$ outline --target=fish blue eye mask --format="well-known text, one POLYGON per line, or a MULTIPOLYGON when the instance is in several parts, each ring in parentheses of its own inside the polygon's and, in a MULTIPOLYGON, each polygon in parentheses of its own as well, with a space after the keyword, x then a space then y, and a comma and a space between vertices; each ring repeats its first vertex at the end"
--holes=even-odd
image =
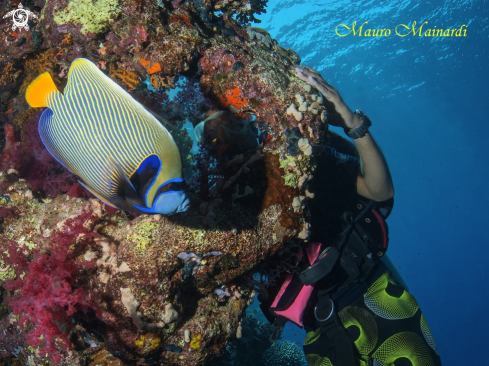
POLYGON ((164 214, 171 214, 166 212, 168 207, 174 207, 178 205, 180 212, 185 211, 188 207, 189 203, 188 199, 184 201, 183 179, 176 179, 166 183, 158 189, 155 199, 151 208, 144 207, 138 206, 134 204, 135 208, 146 213, 151 213, 156 212, 164 214), (180 202, 184 202, 181 205, 180 202))
POLYGON ((145 108, 88 60, 79 58, 73 61, 68 74, 68 82, 63 94, 58 91, 51 77, 47 72, 40 75, 28 86, 25 98, 31 107, 48 107, 42 114, 39 121, 39 133, 42 141, 52 156, 64 166, 83 180, 82 185, 99 199, 111 206, 124 210, 142 213, 158 213, 167 215, 188 210, 189 202, 183 189, 182 168, 180 153, 171 135, 145 108))

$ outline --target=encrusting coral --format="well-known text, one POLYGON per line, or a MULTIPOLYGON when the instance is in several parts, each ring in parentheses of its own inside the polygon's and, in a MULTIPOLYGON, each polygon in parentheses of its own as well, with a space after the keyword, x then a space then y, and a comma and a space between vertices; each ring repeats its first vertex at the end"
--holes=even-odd
MULTIPOLYGON (((318 92, 297 78, 293 66, 301 62, 296 52, 281 47, 266 31, 245 25, 263 11, 266 1, 216 1, 211 7, 206 1, 114 0, 31 0, 28 7, 39 17, 29 23, 29 29, 12 30, 7 20, 0 27, 0 113, 0 280, 4 289, 0 311, 0 361, 40 365, 49 362, 67 365, 135 364, 204 365, 224 355, 227 342, 247 339, 249 328, 242 315, 255 293, 250 273, 285 246, 307 242, 310 230, 307 202, 315 196, 307 187, 314 174, 314 151, 321 146, 328 113, 318 92), (23 94, 32 79, 48 70, 60 92, 64 89, 70 64, 78 57, 88 58, 139 101, 170 131, 180 150, 191 203, 189 211, 168 217, 131 214, 115 210, 90 197, 74 176, 50 156, 39 139, 37 124, 41 111, 28 107, 23 94), (204 138, 197 144, 191 139, 187 122, 196 127, 207 115, 222 110, 221 118, 204 125, 204 138)), ((0 16, 11 10, 15 2, 1 2, 0 16)))

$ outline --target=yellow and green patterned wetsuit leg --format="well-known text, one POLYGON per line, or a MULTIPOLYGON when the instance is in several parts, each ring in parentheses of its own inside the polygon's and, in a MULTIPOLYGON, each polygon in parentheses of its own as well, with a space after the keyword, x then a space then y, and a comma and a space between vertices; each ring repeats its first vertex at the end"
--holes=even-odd
MULTIPOLYGON (((416 299, 393 279, 389 271, 387 271, 376 280, 361 297, 339 311, 338 315, 354 344, 355 359, 358 366, 368 365, 381 366, 442 366, 436 345, 425 319, 417 303, 416 299)), ((304 351, 309 366, 342 366, 335 362, 336 354, 333 343, 325 334, 321 334, 321 330, 317 329, 308 333, 304 343, 304 351)))

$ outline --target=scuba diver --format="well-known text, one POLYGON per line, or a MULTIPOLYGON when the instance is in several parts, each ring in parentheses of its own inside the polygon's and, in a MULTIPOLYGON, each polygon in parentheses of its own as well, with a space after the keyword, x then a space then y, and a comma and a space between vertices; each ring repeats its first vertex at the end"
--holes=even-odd
POLYGON ((342 366, 365 365, 400 366, 407 365, 440 366, 441 362, 436 345, 425 319, 416 301, 385 254, 388 242, 388 230, 385 220, 392 209, 394 192, 393 183, 385 157, 369 131, 372 122, 359 110, 351 112, 336 89, 327 83, 318 72, 308 67, 296 66, 298 77, 317 89, 327 101, 329 124, 343 128, 347 136, 353 139, 355 145, 338 134, 328 131, 328 143, 316 157, 317 166, 308 189, 316 196, 309 203, 312 233, 309 244, 293 257, 297 272, 286 274, 281 283, 270 289, 268 298, 260 305, 267 317, 274 325, 275 331, 270 340, 277 341, 286 320, 305 327, 307 333, 303 347, 309 366, 342 366))

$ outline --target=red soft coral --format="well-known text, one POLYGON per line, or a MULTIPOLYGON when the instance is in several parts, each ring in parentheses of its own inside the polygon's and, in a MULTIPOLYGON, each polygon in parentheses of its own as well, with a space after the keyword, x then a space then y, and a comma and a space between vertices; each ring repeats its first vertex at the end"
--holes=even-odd
POLYGON ((40 111, 32 116, 22 127, 22 133, 15 132, 14 126, 7 124, 4 127, 6 143, 4 149, 0 155, 0 170, 12 168, 16 169, 20 174, 32 187, 35 192, 39 192, 41 195, 54 197, 60 194, 68 193, 69 195, 77 197, 89 197, 88 193, 81 186, 77 181, 76 176, 70 172, 52 157, 43 144, 39 136, 38 129, 38 122, 40 115, 40 111))
POLYGON ((4 124, 5 145, 0 158, 0 168, 3 170, 11 168, 17 169, 21 166, 22 156, 22 149, 20 141, 20 137, 19 133, 15 130, 14 126, 9 124, 4 124))
POLYGON ((26 337, 27 342, 34 347, 39 346, 42 353, 49 353, 53 364, 59 363, 62 359, 59 349, 66 351, 72 347, 68 337, 68 331, 72 324, 70 316, 79 311, 85 311, 94 307, 86 296, 81 288, 75 288, 76 274, 88 267, 94 267, 91 262, 76 263, 74 259, 74 251, 71 247, 82 234, 84 242, 91 240, 94 235, 84 228, 83 223, 90 219, 94 219, 89 212, 79 216, 64 223, 65 231, 56 233, 52 238, 48 253, 41 252, 38 248, 34 250, 34 260, 29 263, 25 255, 17 249, 15 243, 10 243, 8 257, 4 257, 4 261, 13 265, 19 277, 13 281, 8 281, 4 287, 11 291, 20 290, 7 301, 7 305, 12 307, 14 314, 21 315, 19 323, 22 328, 33 326, 31 330, 26 337))

